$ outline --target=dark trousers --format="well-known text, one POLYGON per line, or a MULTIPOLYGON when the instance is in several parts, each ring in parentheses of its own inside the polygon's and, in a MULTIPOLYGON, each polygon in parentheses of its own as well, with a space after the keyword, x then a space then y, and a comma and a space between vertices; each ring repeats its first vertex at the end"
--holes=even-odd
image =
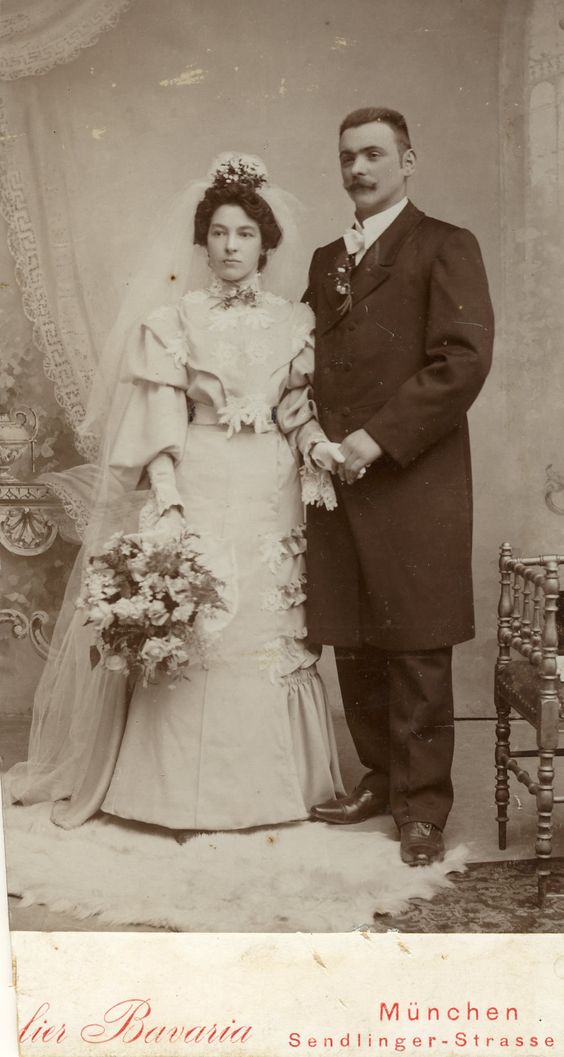
POLYGON ((388 804, 398 827, 409 821, 431 822, 442 830, 452 805, 453 796, 451 769, 454 745, 453 701, 451 668, 452 647, 416 652, 386 652, 367 645, 359 648, 335 648, 338 676, 348 725, 360 759, 368 770, 359 785, 370 789, 384 804, 388 804))

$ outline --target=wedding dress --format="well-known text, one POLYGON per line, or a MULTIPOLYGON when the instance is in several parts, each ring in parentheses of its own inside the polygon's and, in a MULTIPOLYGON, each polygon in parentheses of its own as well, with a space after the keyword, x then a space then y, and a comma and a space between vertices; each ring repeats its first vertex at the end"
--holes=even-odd
POLYGON ((313 371, 312 316, 310 308, 250 287, 245 299, 230 298, 217 279, 208 290, 189 291, 177 306, 155 310, 142 326, 128 356, 132 388, 110 458, 116 475, 137 477, 163 452, 173 457, 174 476, 160 474, 154 492, 158 512, 174 502, 182 507, 188 527, 199 534, 206 550, 229 558, 238 598, 233 618, 208 648, 204 661, 190 665, 187 679, 136 687, 128 707, 123 734, 112 758, 100 758, 99 776, 90 774, 89 800, 113 815, 174 828, 221 830, 243 828, 306 818, 312 805, 343 791, 330 712, 316 665, 317 655, 306 643, 305 527, 296 454, 298 445, 307 461, 311 445, 324 437, 315 418, 308 384, 313 371))

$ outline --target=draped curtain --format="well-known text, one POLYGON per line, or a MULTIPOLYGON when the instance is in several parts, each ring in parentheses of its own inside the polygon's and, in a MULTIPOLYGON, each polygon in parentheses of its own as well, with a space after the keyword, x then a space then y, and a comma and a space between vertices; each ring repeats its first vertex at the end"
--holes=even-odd
POLYGON ((8 241, 22 295, 24 312, 32 324, 34 341, 43 358, 45 372, 54 385, 55 394, 75 432, 76 445, 85 457, 92 456, 91 444, 76 433, 82 419, 100 338, 95 307, 84 298, 84 274, 77 245, 77 229, 73 208, 75 183, 74 148, 63 97, 54 92, 44 91, 42 76, 57 66, 75 60, 82 50, 95 44, 101 34, 114 27, 133 0, 3 0, 0 21, 0 78, 3 82, 0 100, 0 208, 8 227, 8 241))

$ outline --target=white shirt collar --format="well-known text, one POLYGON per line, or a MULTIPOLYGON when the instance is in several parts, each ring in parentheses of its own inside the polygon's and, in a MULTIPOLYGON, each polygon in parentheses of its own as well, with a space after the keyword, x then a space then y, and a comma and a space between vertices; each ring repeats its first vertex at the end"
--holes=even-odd
POLYGON ((394 221, 408 203, 408 199, 405 195, 401 200, 390 207, 365 219, 361 224, 356 218, 353 227, 364 234, 364 240, 365 244, 364 251, 357 255, 357 262, 364 254, 394 221))

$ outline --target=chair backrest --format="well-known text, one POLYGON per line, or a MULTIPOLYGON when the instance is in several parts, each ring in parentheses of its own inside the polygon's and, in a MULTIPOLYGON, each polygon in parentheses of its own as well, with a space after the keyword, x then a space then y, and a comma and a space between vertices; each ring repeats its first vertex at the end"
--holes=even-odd
POLYGON ((497 665, 500 669, 510 662, 512 649, 517 651, 538 669, 544 682, 543 697, 555 697, 558 674, 556 658, 559 644, 557 615, 559 608, 560 584, 560 567, 564 565, 564 555, 544 555, 532 557, 514 556, 509 543, 502 543, 499 560, 501 590, 498 611, 498 652, 497 665))

